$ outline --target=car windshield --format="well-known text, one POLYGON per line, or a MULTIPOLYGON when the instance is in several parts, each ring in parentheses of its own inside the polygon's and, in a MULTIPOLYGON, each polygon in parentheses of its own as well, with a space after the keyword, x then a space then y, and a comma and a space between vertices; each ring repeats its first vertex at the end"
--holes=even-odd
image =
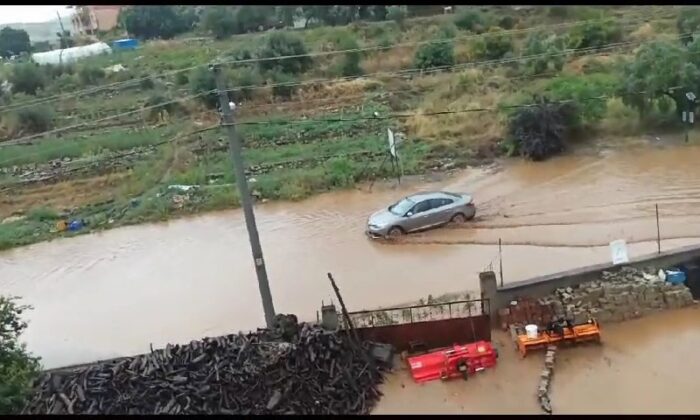
POLYGON ((403 216, 414 206, 415 202, 405 197, 404 199, 393 205, 389 207, 389 211, 396 215, 403 216))

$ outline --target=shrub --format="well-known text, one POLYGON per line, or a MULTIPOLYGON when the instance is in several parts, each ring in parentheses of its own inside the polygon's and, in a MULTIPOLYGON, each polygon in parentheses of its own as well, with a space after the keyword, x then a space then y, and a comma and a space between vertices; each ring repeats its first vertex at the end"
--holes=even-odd
POLYGON ((543 160, 562 152, 565 147, 565 139, 570 132, 577 127, 577 106, 573 103, 551 103, 545 100, 537 100, 539 106, 520 108, 510 118, 508 130, 509 136, 516 151, 523 156, 536 161, 543 160))
POLYGON ((565 61, 564 56, 560 53, 564 50, 565 39, 554 35, 548 36, 540 32, 530 34, 525 42, 523 53, 524 56, 532 56, 526 62, 527 69, 530 74, 540 74, 549 70, 561 70, 565 61))
POLYGON ((438 38, 446 39, 450 39, 454 38, 457 34, 457 30, 454 24, 450 23, 440 26, 440 27, 437 34, 438 38))
POLYGON ((216 89, 216 81, 213 72, 207 68, 203 67, 199 67, 191 73, 189 79, 190 89, 194 94, 205 94, 199 97, 203 103, 212 108, 216 107, 219 101, 216 93, 214 92, 206 94, 204 92, 212 91, 216 89))
POLYGON ((516 25, 517 21, 514 17, 506 15, 507 16, 504 16, 500 19, 499 20, 497 25, 502 28, 506 30, 510 30, 511 29, 516 25))
POLYGON ((79 69, 78 76, 81 83, 85 86, 98 84, 105 77, 105 73, 103 69, 99 67, 91 65, 85 65, 79 69))
POLYGON ((297 80, 294 76, 279 72, 275 72, 272 78, 273 84, 272 92, 274 96, 280 98, 285 99, 289 99, 292 97, 298 86, 298 85, 293 84, 297 82, 297 80))
POLYGON ((272 93, 275 97, 285 99, 290 99, 294 94, 299 86, 294 83, 298 82, 297 78, 289 74, 281 73, 278 72, 273 75, 272 80, 274 84, 272 87, 272 93))
POLYGON ((59 215, 55 210, 45 207, 39 207, 41 208, 36 208, 29 212, 27 219, 40 222, 50 221, 59 219, 59 215))
POLYGON ((507 34, 501 33, 503 30, 500 28, 494 27, 489 30, 489 34, 475 41, 473 51, 475 57, 490 60, 498 59, 504 57, 507 53, 512 52, 513 46, 511 37, 507 34))
POLYGON ((237 88, 239 89, 231 92, 232 96, 235 101, 247 100, 252 98, 255 90, 251 87, 254 86, 259 85, 263 82, 262 78, 256 70, 250 67, 244 67, 231 72, 229 75, 231 82, 231 88, 237 88))
MULTIPOLYGON (((360 75, 362 71, 360 67, 361 55, 360 51, 354 51, 343 54, 335 62, 333 73, 336 75, 347 77, 360 75)), ((337 32, 333 41, 335 45, 335 49, 340 51, 347 50, 359 49, 359 45, 355 37, 349 31, 341 31, 337 32)))
POLYGON ((39 66, 32 63, 14 65, 10 78, 10 82, 12 83, 14 92, 22 92, 31 95, 35 95, 37 91, 44 88, 46 81, 45 74, 39 66))
POLYGON ((236 18, 231 8, 226 6, 211 6, 206 8, 206 10, 202 16, 201 25, 203 29, 210 32, 217 39, 222 39, 231 36, 232 34, 240 32, 236 18))
POLYGON ((431 43, 422 45, 416 52, 415 59, 414 59, 416 67, 423 69, 438 67, 449 66, 454 64, 454 47, 452 41, 440 41, 442 42, 431 43))
POLYGON ((180 110, 180 105, 178 102, 174 102, 173 99, 160 93, 155 93, 148 98, 144 104, 145 111, 144 116, 147 119, 152 120, 157 118, 161 113, 173 114, 180 110))
POLYGON ((24 406, 31 390, 33 380, 38 376, 40 367, 38 358, 33 357, 26 349, 25 345, 19 341, 20 336, 28 325, 21 319, 21 315, 30 307, 17 304, 17 298, 0 296, 0 362, 0 410, 0 414, 18 414, 24 406))
POLYGON ((612 19, 605 19, 584 23, 573 28, 570 34, 570 47, 575 49, 584 48, 599 48, 611 43, 619 42, 622 38, 622 32, 618 23, 612 19))
POLYGON ((458 15, 454 22, 457 27, 462 30, 470 31, 476 33, 483 33, 485 29, 485 20, 482 14, 476 10, 466 10, 458 15))
POLYGON ((602 119, 606 113, 606 100, 590 100, 589 98, 614 95, 620 83, 618 79, 615 75, 603 74, 602 73, 585 76, 566 76, 555 78, 550 81, 545 89, 553 100, 575 100, 578 104, 581 119, 586 123, 593 123, 602 119))
POLYGON ((394 21, 401 27, 403 27, 404 22, 408 14, 408 10, 406 6, 391 6, 387 8, 386 18, 394 21))
POLYGON ((355 168, 353 163, 354 162, 346 158, 333 158, 327 162, 325 170, 330 184, 335 187, 346 187, 354 184, 355 180, 355 168))
POLYGON ((149 78, 145 78, 140 81, 139 85, 142 90, 150 90, 154 88, 155 87, 155 83, 152 78, 148 77, 149 78))
POLYGON ((680 40, 683 44, 687 44, 693 41, 694 38, 692 34, 700 27, 700 8, 694 6, 692 7, 686 7, 681 10, 677 18, 676 24, 678 32, 681 36, 680 40))
POLYGON ((176 85, 181 86, 187 85, 189 83, 189 79, 186 73, 184 72, 180 72, 175 74, 174 81, 176 85))
POLYGON ((54 124, 54 112, 49 106, 41 104, 36 106, 20 108, 11 117, 11 123, 13 131, 17 132, 21 130, 32 133, 42 132, 53 128, 54 124))
POLYGON ((549 7, 548 8, 548 15, 552 17, 560 18, 564 18, 568 17, 569 13, 570 6, 551 6, 549 7))
POLYGON ((267 71, 276 69, 284 73, 291 74, 297 74, 302 73, 309 69, 312 64, 312 59, 308 56, 306 47, 302 39, 295 35, 282 32, 270 34, 265 44, 258 54, 260 58, 267 59, 259 62, 260 70, 267 71), (300 56, 298 57, 276 60, 271 58, 285 56, 300 56))

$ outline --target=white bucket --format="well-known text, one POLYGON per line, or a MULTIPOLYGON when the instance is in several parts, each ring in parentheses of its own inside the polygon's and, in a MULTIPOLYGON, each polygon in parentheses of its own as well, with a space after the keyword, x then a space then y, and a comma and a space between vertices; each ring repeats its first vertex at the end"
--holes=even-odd
POLYGON ((532 339, 536 339, 538 336, 538 329, 537 325, 531 324, 525 326, 526 334, 528 338, 532 339))

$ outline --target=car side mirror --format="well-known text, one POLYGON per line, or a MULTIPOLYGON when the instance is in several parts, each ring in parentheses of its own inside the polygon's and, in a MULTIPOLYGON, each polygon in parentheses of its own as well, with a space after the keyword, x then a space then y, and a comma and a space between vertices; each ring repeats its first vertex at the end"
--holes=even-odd
POLYGON ((413 212, 410 211, 406 213, 405 217, 409 217, 413 215, 413 212))

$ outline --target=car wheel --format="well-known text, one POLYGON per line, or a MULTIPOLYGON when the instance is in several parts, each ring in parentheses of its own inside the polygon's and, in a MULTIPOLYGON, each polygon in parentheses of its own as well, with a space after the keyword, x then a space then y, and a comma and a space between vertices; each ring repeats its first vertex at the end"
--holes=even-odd
POLYGON ((460 213, 456 214, 452 217, 451 222, 458 225, 461 224, 463 224, 467 220, 464 214, 460 213))
POLYGON ((388 232, 387 236, 391 239, 396 239, 400 237, 404 234, 404 232, 400 227, 396 226, 391 228, 388 232))

